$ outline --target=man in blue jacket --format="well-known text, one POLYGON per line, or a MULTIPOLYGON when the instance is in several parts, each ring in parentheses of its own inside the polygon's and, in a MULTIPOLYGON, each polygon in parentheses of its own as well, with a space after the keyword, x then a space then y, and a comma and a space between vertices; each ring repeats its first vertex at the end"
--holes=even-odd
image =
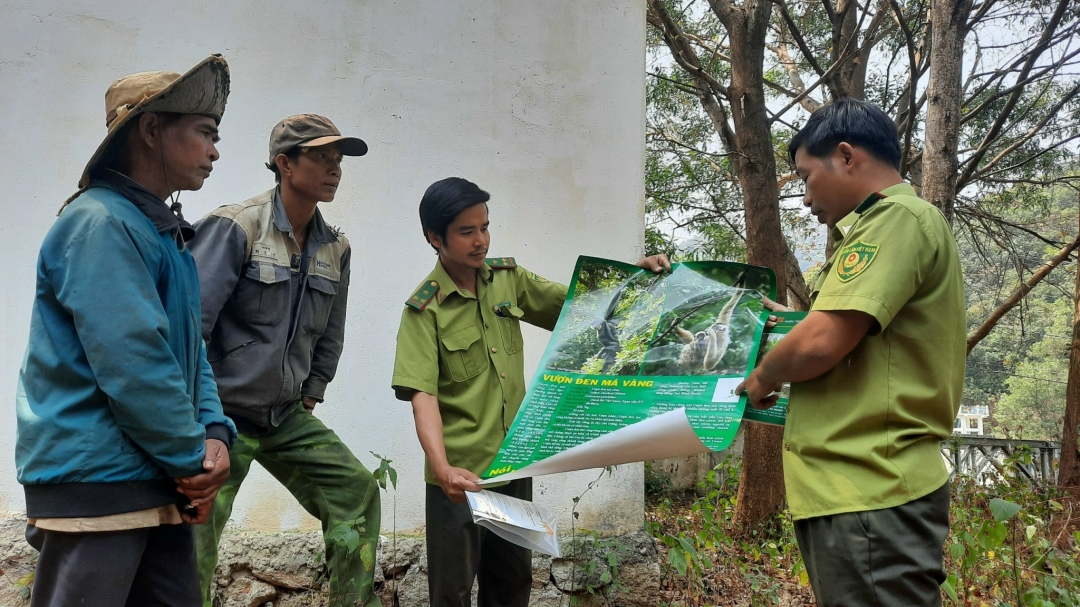
POLYGON ((179 202, 165 202, 179 190, 199 190, 219 156, 215 144, 230 85, 227 63, 215 54, 182 76, 172 72, 145 72, 118 79, 105 93, 108 133, 83 172, 78 193, 69 200, 41 246, 28 349, 18 383, 16 464, 19 482, 24 485, 28 518, 27 541, 40 551, 32 596, 32 607, 82 605, 196 606, 200 601, 192 527, 206 520, 218 489, 229 476, 228 450, 236 436, 232 422, 224 416, 201 334, 199 285, 194 261, 185 243, 194 233, 180 213, 179 202))

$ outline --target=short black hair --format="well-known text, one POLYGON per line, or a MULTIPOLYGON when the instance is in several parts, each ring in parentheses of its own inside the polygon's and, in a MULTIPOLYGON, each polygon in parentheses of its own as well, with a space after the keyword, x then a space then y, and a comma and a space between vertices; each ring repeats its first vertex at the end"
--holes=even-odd
MULTIPOLYGON (((284 152, 286 157, 290 159, 290 161, 295 162, 298 158, 301 152, 301 146, 295 146, 284 152)), ((265 163, 266 168, 274 173, 276 183, 281 183, 281 178, 280 171, 276 165, 276 161, 272 163, 265 163)))
POLYGON ((874 104, 857 99, 845 98, 826 104, 813 112, 806 124, 791 140, 788 149, 789 158, 794 164, 796 151, 801 147, 812 156, 820 158, 830 156, 841 141, 864 148, 874 157, 900 170, 901 151, 896 124, 884 111, 874 104))
POLYGON ((461 212, 478 204, 486 204, 490 199, 490 195, 472 182, 459 177, 451 177, 435 182, 426 189, 419 206, 420 220, 425 239, 430 243, 429 232, 433 232, 445 240, 448 228, 461 212))

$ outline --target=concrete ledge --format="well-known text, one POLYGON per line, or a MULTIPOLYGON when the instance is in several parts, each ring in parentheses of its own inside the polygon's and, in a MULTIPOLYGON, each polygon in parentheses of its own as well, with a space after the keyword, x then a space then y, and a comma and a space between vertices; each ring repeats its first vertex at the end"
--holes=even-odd
MULTIPOLYGON (((563 539, 561 545, 564 558, 554 559, 545 555, 534 555, 532 605, 536 607, 565 607, 570 596, 578 596, 580 606, 653 607, 661 602, 659 591, 660 571, 655 543, 646 533, 640 531, 626 535, 596 540, 589 536, 563 539), (617 573, 609 568, 608 555, 614 553, 617 561, 617 573), (585 589, 593 587, 592 595, 585 589)), ((222 539, 215 588, 216 604, 227 607, 313 607, 326 605, 322 537, 316 532, 253 532, 227 529, 222 539)), ((387 606, 394 605, 394 594, 400 607, 424 607, 428 605, 426 556, 424 538, 415 536, 383 537, 380 541, 376 572, 376 584, 387 606)), ((30 605, 16 582, 32 570, 37 553, 24 541, 25 515, 10 512, 0 515, 0 605, 19 607, 30 605)))

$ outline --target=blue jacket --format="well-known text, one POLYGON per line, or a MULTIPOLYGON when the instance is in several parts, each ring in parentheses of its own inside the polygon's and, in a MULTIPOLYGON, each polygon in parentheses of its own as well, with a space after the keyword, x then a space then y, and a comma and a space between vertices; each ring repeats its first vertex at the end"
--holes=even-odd
POLYGON ((25 486, 28 517, 98 516, 139 510, 178 502, 173 478, 201 473, 207 438, 219 438, 231 447, 236 428, 223 413, 202 337, 199 284, 194 261, 183 240, 191 228, 173 215, 165 204, 127 177, 112 172, 106 181, 95 181, 68 206, 47 234, 40 251, 28 347, 18 382, 16 463, 18 480, 25 486))

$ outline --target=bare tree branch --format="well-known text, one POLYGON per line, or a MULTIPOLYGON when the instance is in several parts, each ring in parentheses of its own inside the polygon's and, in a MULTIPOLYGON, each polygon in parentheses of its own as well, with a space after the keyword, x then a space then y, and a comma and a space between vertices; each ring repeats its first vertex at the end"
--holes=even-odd
MULTIPOLYGON (((1044 116, 1023 135, 1019 137, 1011 144, 1001 151, 991 160, 980 168, 976 174, 976 178, 985 175, 990 174, 991 170, 1004 158, 1038 135, 1042 130, 1057 114, 1064 106, 1080 94, 1080 82, 1059 99, 1055 105, 1046 111, 1044 116)), ((1050 149, 1044 149, 1039 155, 1046 153, 1050 149)), ((958 182, 958 189, 965 185, 958 182)), ((1075 135, 1068 140, 1076 139, 1075 135)), ((1059 142, 1059 146, 1065 142, 1059 142)))
MULTIPOLYGON (((966 162, 960 177, 956 183, 968 183, 983 158, 988 153, 990 145, 998 136, 1019 100, 1023 90, 1017 90, 1009 98, 999 115, 983 138, 978 150, 966 162)), ((1024 80, 1030 72, 1035 62, 1048 47, 1051 38, 1064 16, 1066 11, 1071 4, 1071 0, 1059 0, 1057 8, 1048 22, 1039 42, 1029 53, 1021 72, 1020 80, 1024 80)))
MULTIPOLYGON (((1051 78, 1061 70, 1067 60, 1080 56, 1080 49, 1068 54, 1058 61, 1050 65, 1041 68, 1027 77, 1019 80, 1007 88, 999 90, 981 101, 979 105, 966 112, 960 122, 965 123, 976 117, 988 107, 998 100, 1004 97, 1021 93, 1031 84, 1047 77, 1051 78)), ((970 105, 981 92, 986 90, 987 86, 981 86, 965 100, 964 105, 970 105)), ((1005 76, 1005 72, 996 75, 995 79, 987 81, 991 83, 1005 76)))
POLYGON ((703 93, 711 91, 728 95, 728 88, 716 80, 702 68, 700 61, 689 42, 689 40, 671 17, 662 3, 657 0, 650 0, 649 4, 654 14, 658 17, 660 25, 658 26, 673 57, 682 68, 692 75, 695 80, 699 82, 698 89, 703 93))
MULTIPOLYGON (((785 0, 772 0, 776 5, 781 16, 793 38, 810 66, 819 76, 824 77, 826 72, 817 61, 802 35, 800 30, 789 13, 785 0)), ((835 13, 829 5, 829 0, 823 0, 830 12, 830 20, 835 22, 835 13)))
POLYGON ((1039 158, 1063 146, 1072 141, 1080 139, 1080 132, 1067 138, 1061 140, 1047 147, 1041 149, 1034 154, 1028 157, 1018 161, 1006 167, 990 172, 979 178, 980 181, 985 177, 1009 172, 1030 164, 1039 158))
POLYGON ((908 27, 901 9, 896 0, 888 0, 898 26, 904 38, 909 62, 909 80, 907 88, 909 95, 909 108, 907 117, 900 169, 901 176, 907 174, 908 170, 909 155, 911 151, 911 144, 915 121, 917 85, 919 78, 919 67, 915 55, 915 47, 912 34, 908 27))
POLYGON ((694 88, 683 83, 658 73, 646 71, 646 74, 660 80, 662 80, 670 83, 681 91, 694 96, 699 96, 700 93, 698 89, 694 88))
POLYGON ((810 86, 802 93, 793 99, 782 109, 774 114, 774 118, 770 122, 775 122, 778 117, 783 115, 793 107, 799 103, 818 87, 825 83, 830 82, 834 75, 840 68, 843 64, 843 58, 847 56, 851 44, 854 38, 848 40, 848 44, 841 54, 841 60, 836 62, 826 71, 821 76, 815 83, 810 86))
POLYGON ((990 10, 997 4, 997 0, 988 0, 973 8, 976 12, 974 16, 968 21, 968 28, 969 30, 986 17, 990 10))
MULTIPOLYGON (((770 47, 776 55, 795 91, 787 91, 789 97, 796 98, 807 90, 799 71, 796 62, 792 59, 788 50, 788 27, 778 27, 778 44, 770 47)), ((811 113, 823 105, 808 95, 802 98, 802 107, 811 113)), ((766 77, 765 81, 767 85, 778 87, 774 85, 766 77)), ((777 7, 776 12, 780 14, 781 8, 777 7)))
POLYGON ((1003 225, 1027 234, 1049 245, 1059 247, 1063 246, 1063 243, 1046 237, 1034 230, 1025 226, 1004 219, 998 216, 992 214, 980 208, 972 206, 960 209, 956 212, 961 215, 966 215, 978 219, 984 226, 984 232, 992 237, 997 245, 1005 250, 1010 250, 1013 248, 1011 243, 1002 242, 994 236, 996 232, 990 228, 990 224, 997 225, 1003 225))
POLYGON ((1023 297, 1049 275, 1052 270, 1066 260, 1071 253, 1080 245, 1080 234, 1060 250, 1053 257, 1034 273, 1028 279, 1015 289, 1008 299, 1004 302, 974 331, 967 337, 967 350, 969 354, 974 347, 991 332, 1004 315, 1014 308, 1022 301, 1023 297))
POLYGON ((694 77, 702 105, 727 149, 731 151, 737 150, 736 137, 729 123, 727 112, 716 96, 717 91, 728 97, 729 92, 727 87, 719 83, 701 68, 700 62, 684 36, 681 29, 668 12, 661 0, 649 0, 649 12, 662 34, 666 44, 679 65, 694 77))

